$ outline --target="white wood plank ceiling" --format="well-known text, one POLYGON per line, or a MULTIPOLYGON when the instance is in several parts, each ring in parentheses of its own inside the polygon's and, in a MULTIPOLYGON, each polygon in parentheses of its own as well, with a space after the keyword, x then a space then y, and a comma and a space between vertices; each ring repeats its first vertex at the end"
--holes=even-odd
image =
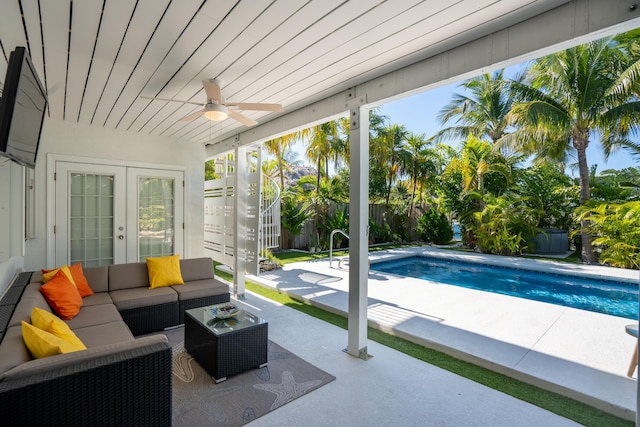
MULTIPOLYGON (((26 46, 48 93, 50 118, 207 143, 212 138, 247 129, 232 119, 214 123, 203 117, 184 123, 181 118, 199 109, 196 105, 140 99, 140 95, 204 103, 206 99, 200 80, 217 77, 222 83, 222 94, 229 102, 262 102, 283 104, 285 111, 298 108, 352 86, 556 7, 567 0, 348 0, 32 0, 3 0, 0 5, 0 79, 4 79, 9 53, 17 46, 26 46)), ((260 123, 283 113, 244 111, 247 115, 260 123)))

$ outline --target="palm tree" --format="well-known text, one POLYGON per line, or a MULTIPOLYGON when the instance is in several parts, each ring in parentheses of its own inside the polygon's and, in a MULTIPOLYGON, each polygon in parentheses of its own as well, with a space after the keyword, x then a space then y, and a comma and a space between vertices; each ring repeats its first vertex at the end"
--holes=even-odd
POLYGON ((342 138, 345 126, 344 120, 339 119, 324 123, 311 128, 309 132, 308 143, 305 154, 308 159, 316 164, 317 172, 315 187, 315 193, 313 199, 314 226, 319 234, 324 219, 326 218, 328 208, 325 195, 328 186, 329 170, 329 164, 332 161, 336 167, 341 164, 343 156, 345 153, 345 139, 342 138))
POLYGON ((264 142, 264 146, 268 153, 275 156, 278 166, 280 180, 281 190, 284 190, 284 182, 285 160, 287 153, 292 145, 303 138, 308 134, 308 129, 302 131, 296 132, 264 142))
POLYGON ((493 150, 491 144, 470 136, 464 145, 461 151, 460 165, 463 179, 463 189, 465 192, 478 191, 481 195, 485 193, 485 180, 488 175, 492 173, 499 174, 507 181, 511 178, 511 166, 508 160, 493 150))
POLYGON ((400 150, 409 133, 404 125, 392 124, 380 130, 375 144, 372 145, 371 156, 377 158, 379 162, 386 165, 388 172, 387 190, 386 199, 386 204, 388 207, 393 184, 399 171, 400 166, 399 162, 400 150))
POLYGON ((450 201, 460 223, 466 231, 462 239, 468 244, 475 245, 477 228, 483 224, 477 224, 478 213, 484 211, 487 204, 486 200, 501 195, 508 186, 512 176, 512 166, 514 160, 506 157, 495 150, 492 143, 480 140, 470 135, 460 150, 460 155, 451 159, 443 175, 451 177, 459 177, 461 191, 455 196, 458 200, 450 201))
POLYGON ((420 134, 409 134, 401 147, 399 155, 401 162, 403 172, 410 176, 412 190, 408 215, 410 218, 412 216, 417 186, 419 181, 422 181, 432 174, 436 173, 436 166, 433 160, 435 153, 427 147, 432 142, 427 139, 425 133, 420 134))
POLYGON ((479 138, 489 138, 494 144, 507 133, 508 124, 506 117, 511 108, 513 100, 509 91, 505 90, 504 68, 491 74, 487 73, 464 82, 460 86, 466 89, 472 95, 455 94, 452 101, 442 109, 438 117, 443 125, 455 120, 456 125, 443 129, 434 136, 435 142, 441 142, 447 140, 464 140, 468 135, 472 134, 479 138))
MULTIPOLYGON (((610 37, 571 48, 536 60, 529 71, 527 82, 512 82, 511 88, 519 98, 519 102, 513 106, 509 116, 512 123, 519 129, 503 139, 503 143, 524 153, 564 160, 573 150, 577 154, 580 189, 580 205, 584 205, 590 198, 589 169, 586 152, 591 138, 598 138, 606 156, 618 147, 633 146, 630 136, 639 131, 640 105, 637 101, 640 67, 637 56, 629 54, 622 44, 610 37)), ((592 248, 591 236, 588 230, 589 216, 582 216, 580 224, 583 262, 592 263, 598 260, 592 248)))
POLYGON ((344 151, 344 140, 341 139, 341 125, 339 121, 334 120, 316 126, 310 129, 308 136, 308 145, 306 149, 305 154, 309 160, 315 163, 317 168, 317 187, 321 186, 320 185, 321 176, 329 177, 329 164, 332 159, 336 165, 339 162, 340 156, 344 151))

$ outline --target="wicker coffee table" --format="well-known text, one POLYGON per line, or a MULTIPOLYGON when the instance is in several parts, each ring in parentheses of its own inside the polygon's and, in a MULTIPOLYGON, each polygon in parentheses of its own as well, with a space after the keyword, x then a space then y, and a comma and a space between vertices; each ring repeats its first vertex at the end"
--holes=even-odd
POLYGON ((235 316, 228 319, 218 319, 213 316, 210 309, 215 306, 209 306, 185 310, 185 348, 214 379, 217 383, 225 380, 228 376, 251 369, 266 366, 267 360, 268 322, 242 308, 235 316))

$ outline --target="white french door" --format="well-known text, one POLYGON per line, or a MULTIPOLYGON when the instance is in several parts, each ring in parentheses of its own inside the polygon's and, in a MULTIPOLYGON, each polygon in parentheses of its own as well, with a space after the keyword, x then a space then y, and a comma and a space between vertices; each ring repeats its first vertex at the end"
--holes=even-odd
POLYGON ((132 168, 127 168, 127 204, 133 208, 127 210, 127 223, 130 234, 127 239, 127 250, 128 262, 144 262, 146 257, 153 257, 171 255, 178 253, 184 255, 183 248, 184 223, 183 212, 183 172, 178 171, 132 168))
POLYGON ((78 163, 58 161, 55 167, 55 191, 56 195, 55 228, 55 265, 82 263, 85 267, 118 263, 143 261, 147 257, 183 253, 183 171, 176 171, 78 163))

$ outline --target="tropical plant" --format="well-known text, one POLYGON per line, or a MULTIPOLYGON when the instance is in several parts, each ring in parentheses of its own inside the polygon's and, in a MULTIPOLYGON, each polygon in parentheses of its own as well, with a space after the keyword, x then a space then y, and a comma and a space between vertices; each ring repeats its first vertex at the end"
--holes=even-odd
POLYGON ((638 169, 633 168, 629 168, 620 171, 614 170, 606 170, 598 174, 597 172, 597 165, 592 165, 590 172, 590 178, 591 198, 598 201, 619 202, 625 202, 637 196, 637 188, 633 181, 638 181, 638 169))
POLYGON ((371 155, 369 162, 369 198, 372 203, 381 203, 386 201, 387 193, 387 174, 388 170, 386 166, 379 163, 375 157, 371 155))
POLYGON ((212 159, 205 162, 205 181, 211 180, 219 178, 215 170, 215 159, 212 159))
MULTIPOLYGON (((516 131, 502 138, 500 143, 527 155, 534 155, 534 161, 554 159, 564 164, 569 154, 576 153, 578 162, 580 193, 580 204, 584 206, 591 197, 587 156, 587 148, 592 138, 598 138, 606 156, 619 147, 634 145, 629 136, 639 131, 640 115, 637 99, 640 67, 637 56, 628 54, 622 45, 610 37, 578 46, 543 57, 533 62, 525 81, 511 83, 510 88, 518 99, 509 115, 510 123, 517 127, 516 131)), ((581 218, 582 262, 592 263, 598 260, 592 248, 588 214, 581 218)))
POLYGON ((514 183, 510 191, 522 198, 529 207, 542 213, 537 227, 556 228, 572 231, 575 227, 575 220, 573 212, 579 204, 579 188, 576 182, 554 166, 542 165, 538 167, 530 167, 516 171, 514 175, 514 183))
MULTIPOLYGON (((348 212, 346 207, 341 210, 336 211, 333 215, 329 215, 326 219, 325 223, 323 226, 326 232, 326 234, 328 237, 333 230, 341 230, 348 234, 349 230, 349 217, 348 212)), ((335 248, 340 248, 342 243, 345 238, 341 233, 336 233, 333 238, 334 242, 335 248)))
POLYGON ((492 145, 487 142, 479 140, 472 135, 470 135, 462 147, 460 159, 454 159, 455 163, 459 161, 459 167, 462 173, 462 185, 464 191, 478 191, 481 195, 488 191, 495 194, 499 194, 507 188, 511 178, 512 167, 507 159, 492 149, 492 145))
POLYGON ((475 233, 476 213, 483 211, 486 204, 484 198, 503 194, 511 180, 512 166, 509 160, 500 153, 494 150, 491 143, 469 136, 461 149, 458 157, 454 157, 447 166, 443 175, 444 179, 442 183, 441 190, 445 196, 445 205, 450 206, 461 225, 463 243, 473 248, 476 243, 475 233), (458 179, 458 184, 452 183, 452 178, 458 179))
POLYGON ((267 268, 267 263, 261 261, 261 270, 270 270, 274 268, 281 268, 283 264, 281 260, 273 254, 271 250, 266 248, 262 248, 260 252, 260 257, 267 260, 270 266, 271 267, 267 268))
POLYGON ((443 213, 431 208, 426 211, 418 220, 417 230, 420 236, 420 238, 427 242, 431 242, 437 244, 445 244, 450 242, 453 237, 453 230, 447 216, 443 213))
POLYGON ((503 196, 494 198, 489 196, 483 211, 474 213, 475 221, 473 229, 477 247, 483 252, 504 255, 519 255, 528 248, 528 242, 534 234, 539 218, 540 212, 530 208, 526 203, 526 199, 503 196))
POLYGON ((593 245, 601 250, 600 257, 602 262, 618 267, 640 269, 640 200, 620 204, 610 203, 604 203, 596 204, 591 202, 575 210, 581 219, 585 217, 589 217, 589 231, 594 238, 593 245))
POLYGON ((281 225, 283 229, 283 248, 292 248, 293 238, 300 233, 304 224, 312 215, 310 208, 309 202, 302 199, 299 192, 294 188, 289 188, 281 193, 281 225))

